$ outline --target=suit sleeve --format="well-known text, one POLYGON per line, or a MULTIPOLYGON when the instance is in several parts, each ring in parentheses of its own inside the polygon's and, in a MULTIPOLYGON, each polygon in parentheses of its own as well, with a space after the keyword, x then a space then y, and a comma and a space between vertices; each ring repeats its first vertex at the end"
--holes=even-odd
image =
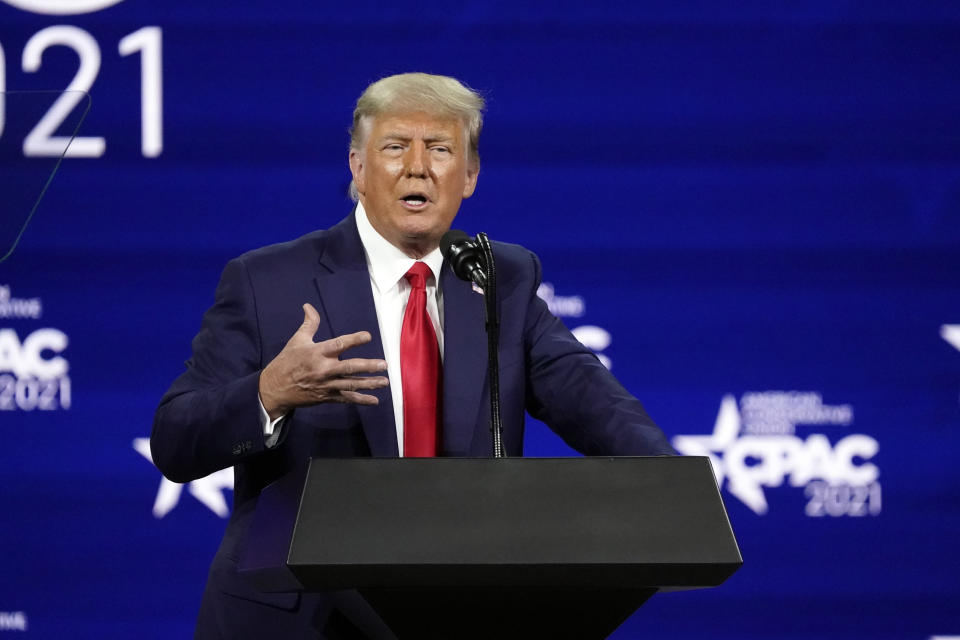
POLYGON ((664 434, 648 415, 641 403, 621 385, 592 352, 580 343, 558 318, 551 314, 545 302, 536 295, 541 279, 541 266, 536 256, 530 253, 534 275, 524 330, 525 348, 527 355, 527 410, 534 417, 544 422, 573 448, 586 455, 675 455, 664 434))
POLYGON ((176 379, 161 401, 155 415, 151 438, 151 450, 155 464, 166 477, 177 482, 186 482, 238 463, 263 451, 265 447, 263 429, 260 419, 258 390, 260 371, 263 365, 255 296, 246 267, 240 258, 226 265, 217 289, 214 304, 204 315, 201 328, 192 343, 192 356, 186 363, 186 371, 176 379))

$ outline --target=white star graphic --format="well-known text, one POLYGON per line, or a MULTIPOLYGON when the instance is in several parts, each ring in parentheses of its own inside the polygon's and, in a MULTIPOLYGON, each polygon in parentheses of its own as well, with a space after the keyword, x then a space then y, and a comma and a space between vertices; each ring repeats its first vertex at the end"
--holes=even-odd
MULTIPOLYGON (((722 489, 725 476, 723 457, 726 452, 736 441, 741 429, 741 419, 735 396, 727 394, 723 398, 715 422, 713 434, 704 436, 678 435, 673 438, 673 445, 683 455, 709 457, 717 480, 718 487, 722 489)), ((750 482, 730 476, 727 490, 760 516, 768 511, 768 505, 761 486, 755 482, 750 482)))
POLYGON ((945 324, 941 326, 940 333, 941 337, 957 349, 960 350, 960 325, 951 325, 945 324))
MULTIPOLYGON (((219 517, 226 518, 229 514, 229 509, 223 494, 222 489, 233 489, 234 483, 234 474, 232 468, 227 468, 213 473, 205 477, 192 481, 187 485, 189 493, 219 517)), ((164 477, 160 483, 153 507, 153 514, 157 519, 162 518, 178 504, 184 485, 173 482, 164 477)), ((149 438, 134 438, 132 447, 153 465, 149 438)))

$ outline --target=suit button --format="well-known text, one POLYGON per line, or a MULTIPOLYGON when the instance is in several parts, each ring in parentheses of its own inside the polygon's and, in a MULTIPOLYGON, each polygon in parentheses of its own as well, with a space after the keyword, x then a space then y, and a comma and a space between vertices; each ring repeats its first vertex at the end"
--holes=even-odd
POLYGON ((232 451, 233 455, 238 456, 242 454, 243 452, 243 448, 241 443, 238 443, 233 446, 232 451))

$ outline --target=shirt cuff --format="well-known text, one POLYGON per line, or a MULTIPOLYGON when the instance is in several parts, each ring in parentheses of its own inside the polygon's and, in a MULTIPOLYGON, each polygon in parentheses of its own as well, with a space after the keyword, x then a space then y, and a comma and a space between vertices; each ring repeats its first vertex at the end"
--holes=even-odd
POLYGON ((258 394, 258 403, 260 411, 260 417, 264 435, 266 448, 271 449, 276 447, 282 433, 283 422, 287 416, 287 413, 273 420, 271 420, 258 394))

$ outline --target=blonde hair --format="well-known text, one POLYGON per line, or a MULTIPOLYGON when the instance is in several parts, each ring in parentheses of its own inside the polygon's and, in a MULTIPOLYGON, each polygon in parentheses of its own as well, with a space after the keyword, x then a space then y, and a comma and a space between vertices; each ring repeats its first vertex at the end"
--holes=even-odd
MULTIPOLYGON (((369 85, 357 101, 350 133, 350 149, 359 151, 365 141, 372 119, 381 115, 420 112, 456 118, 463 122, 467 132, 469 156, 472 162, 479 163, 478 147, 485 103, 484 98, 478 93, 452 77, 415 72, 388 76, 369 85)), ((358 196, 355 184, 350 182, 350 197, 357 202, 358 196)))

